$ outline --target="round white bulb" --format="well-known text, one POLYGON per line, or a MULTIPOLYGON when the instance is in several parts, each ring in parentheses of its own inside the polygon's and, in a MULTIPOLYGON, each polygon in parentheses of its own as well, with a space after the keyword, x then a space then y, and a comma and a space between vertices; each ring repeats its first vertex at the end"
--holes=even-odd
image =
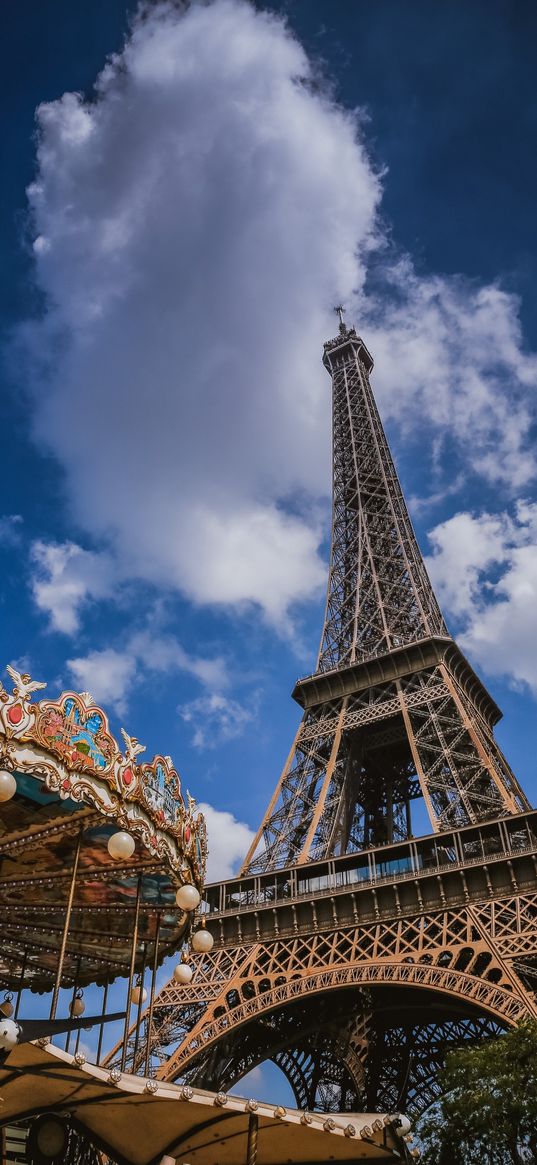
POLYGON ((190 911, 196 909, 200 902, 200 895, 196 887, 190 883, 186 883, 178 889, 176 896, 176 903, 183 911, 190 911))
POLYGON ((193 969, 188 963, 180 962, 175 968, 173 974, 174 980, 179 983, 185 985, 191 982, 193 975, 193 969))
POLYGON ((6 770, 0 770, 0 802, 5 802, 11 799, 15 794, 17 787, 16 780, 12 773, 6 770))
POLYGON ((142 1004, 146 1002, 147 996, 147 991, 144 987, 143 990, 139 985, 135 985, 131 992, 131 998, 133 1003, 137 1005, 141 1002, 142 1004))
POLYGON ((85 1010, 85 1004, 83 998, 77 996, 72 1002, 70 1008, 70 1012, 73 1017, 78 1017, 82 1016, 85 1010))
POLYGON ((125 831, 118 831, 111 836, 108 841, 108 851, 111 857, 116 860, 130 858, 134 852, 135 848, 135 841, 131 834, 125 831))
POLYGON ((19 1025, 14 1021, 10 1019, 4 1019, 0 1021, 0 1049, 8 1051, 12 1049, 17 1045, 20 1031, 19 1025))
POLYGON ((193 949, 198 952, 207 953, 212 950, 214 944, 214 940, 211 934, 204 928, 202 928, 194 933, 191 941, 193 949))

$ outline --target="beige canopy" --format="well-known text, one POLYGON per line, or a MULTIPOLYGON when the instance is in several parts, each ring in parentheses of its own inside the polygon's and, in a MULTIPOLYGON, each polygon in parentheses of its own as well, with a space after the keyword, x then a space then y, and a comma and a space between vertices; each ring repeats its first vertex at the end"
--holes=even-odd
POLYGON ((213 1093, 125 1074, 86 1063, 81 1055, 73 1056, 49 1044, 26 1043, 14 1048, 0 1069, 0 1120, 4 1126, 46 1110, 70 1116, 79 1130, 122 1165, 158 1165, 164 1156, 191 1165, 246 1165, 248 1130, 254 1112, 258 1129, 257 1165, 313 1165, 320 1162, 395 1161, 406 1158, 404 1143, 394 1128, 394 1118, 376 1114, 307 1114, 222 1093, 213 1093))

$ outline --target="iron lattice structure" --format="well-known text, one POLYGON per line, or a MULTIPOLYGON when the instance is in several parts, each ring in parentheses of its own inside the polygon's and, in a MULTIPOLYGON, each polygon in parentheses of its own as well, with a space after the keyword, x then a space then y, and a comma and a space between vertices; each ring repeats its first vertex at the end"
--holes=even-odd
MULTIPOLYGON (((293 695, 305 712, 289 757, 238 880, 209 887, 207 923, 215 938, 214 952, 196 959, 194 980, 186 992, 171 981, 162 991, 145 1023, 145 1042, 158 1075, 227 1089, 263 1059, 273 1059, 285 1073, 301 1106, 328 1110, 424 1108, 435 1095, 437 1070, 449 1045, 490 1035, 537 1012, 537 819, 492 735, 500 711, 447 631, 421 556, 369 382, 373 361, 362 340, 341 322, 338 336, 325 344, 323 360, 333 386, 333 529, 326 613, 316 672, 297 683, 293 695), (412 833, 412 806, 417 797, 424 801, 434 833, 416 841, 412 833)), ((137 1067, 134 1037, 130 1064, 137 1067)))

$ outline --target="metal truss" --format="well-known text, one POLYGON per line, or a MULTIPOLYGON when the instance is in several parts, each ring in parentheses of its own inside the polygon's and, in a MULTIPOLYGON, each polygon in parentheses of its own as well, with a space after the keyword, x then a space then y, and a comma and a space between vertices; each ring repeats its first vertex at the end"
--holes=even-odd
POLYGON ((412 836, 411 801, 421 795, 425 800, 433 828, 439 831, 528 809, 527 801, 495 741, 491 730, 456 677, 448 654, 433 667, 418 670, 384 685, 380 684, 307 710, 273 799, 243 867, 243 872, 253 873, 369 848, 412 836))
POLYGON ((316 674, 297 684, 294 695, 305 708, 304 717, 278 785, 243 866, 243 872, 257 872, 404 839, 412 834, 411 801, 422 795, 435 831, 525 809, 529 805, 495 742, 492 729, 500 713, 449 636, 419 550, 369 382, 372 360, 361 340, 343 325, 339 337, 325 345, 324 362, 333 379, 333 515, 331 560, 325 620, 316 674), (377 662, 382 682, 372 683, 372 660, 377 662))
MULTIPOLYGON (((316 673, 297 682, 293 695, 305 711, 293 747, 236 883, 209 888, 207 923, 217 942, 213 953, 195 959, 195 975, 186 993, 172 981, 160 992, 144 1034, 157 1076, 229 1089, 262 1060, 272 1059, 288 1077, 299 1105, 326 1111, 422 1109, 436 1096, 438 1070, 450 1045, 493 1035, 537 1011, 537 839, 526 799, 492 735, 500 711, 448 633, 425 570, 369 383, 372 359, 354 330, 341 325, 338 337, 326 344, 323 359, 333 383, 333 512, 331 560, 324 628, 316 673), (423 797, 436 837, 413 840, 412 802, 423 797)), ((136 1037, 131 1035, 131 1065, 136 1069, 136 1037)))
POLYGON ((428 1104, 437 1089, 436 1075, 448 1045, 485 1034, 493 1034, 537 1012, 537 1000, 517 968, 520 963, 530 968, 537 962, 537 893, 517 893, 508 897, 361 926, 334 929, 224 949, 199 957, 185 1007, 183 990, 170 982, 157 997, 149 1040, 154 1067, 159 1078, 203 1082, 206 1087, 230 1088, 258 1063, 272 1058, 288 1077, 299 1105, 331 1111, 404 1106, 418 1110, 428 1104))

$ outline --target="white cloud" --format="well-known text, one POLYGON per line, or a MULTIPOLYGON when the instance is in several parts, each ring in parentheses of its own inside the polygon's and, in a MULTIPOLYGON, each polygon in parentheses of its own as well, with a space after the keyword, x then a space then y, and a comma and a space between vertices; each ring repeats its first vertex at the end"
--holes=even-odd
POLYGON ((13 546, 20 542, 21 538, 21 527, 23 520, 20 514, 7 515, 0 516, 0 545, 8 547, 13 546))
POLYGON ((385 416, 395 417, 404 430, 417 430, 425 422, 435 428, 439 437, 435 451, 436 465, 448 479, 455 477, 452 452, 446 451, 446 438, 455 439, 457 452, 465 458, 466 466, 494 482, 500 482, 515 491, 528 482, 536 473, 535 447, 530 435, 530 426, 535 417, 534 395, 537 388, 537 356, 524 352, 517 298, 495 286, 478 287, 463 279, 439 277, 418 278, 408 258, 384 272, 383 295, 373 295, 363 302, 362 318, 366 318, 367 337, 375 358, 375 388, 385 416))
POLYGON ((537 533, 537 503, 518 503, 514 513, 480 514, 460 513, 435 528, 430 534, 434 552, 427 564, 439 597, 446 610, 459 620, 463 632, 458 637, 461 646, 489 673, 509 677, 528 686, 537 695, 537 533))
POLYGON ((242 735, 246 726, 254 718, 254 712, 233 699, 224 696, 220 693, 214 692, 202 696, 180 707, 179 712, 183 720, 193 727, 193 745, 197 748, 214 748, 221 743, 234 739, 242 735))
POLYGON ((254 835, 253 831, 244 823, 238 821, 230 812, 218 810, 206 803, 200 803, 199 808, 206 818, 209 849, 207 876, 209 881, 216 881, 230 877, 236 872, 237 866, 241 864, 248 850, 254 835))
POLYGON ((137 658, 145 667, 157 672, 182 671, 187 672, 206 686, 219 689, 227 687, 229 681, 226 663, 221 655, 210 658, 189 655, 173 635, 165 637, 155 634, 150 629, 135 633, 129 640, 129 652, 137 658))
POLYGON ((110 648, 90 652, 87 656, 75 658, 66 661, 76 689, 90 691, 96 700, 104 705, 115 705, 116 711, 122 714, 126 707, 126 696, 136 679, 137 658, 126 651, 120 651, 110 648))
POLYGON ((115 570, 112 560, 107 555, 90 552, 71 542, 49 543, 40 540, 33 543, 31 550, 32 572, 31 586, 35 605, 49 616, 50 624, 54 629, 71 635, 78 629, 81 609, 88 601, 108 598, 112 592, 115 570))
POLYGON ((117 712, 124 714, 128 704, 128 697, 135 683, 143 673, 166 673, 183 672, 191 675, 205 685, 221 688, 227 686, 228 680, 225 662, 222 657, 204 658, 189 655, 173 635, 166 638, 147 630, 131 635, 122 651, 111 648, 93 651, 83 657, 73 658, 67 661, 67 666, 76 686, 90 691, 96 699, 104 704, 114 704, 117 712))
POLYGON ((49 307, 42 321, 27 326, 24 337, 35 358, 35 433, 65 465, 74 515, 91 534, 111 537, 127 573, 177 588, 198 602, 259 603, 271 620, 282 621, 294 600, 320 593, 326 570, 317 553, 321 533, 304 492, 318 496, 329 488, 329 390, 320 361, 320 338, 333 331, 333 297, 348 298, 364 277, 358 254, 372 244, 379 183, 361 146, 356 119, 309 86, 313 71, 302 49, 278 19, 237 0, 218 0, 212 5, 155 4, 137 21, 123 53, 109 62, 99 77, 93 103, 72 93, 39 108, 38 173, 29 193, 36 238, 35 269, 49 307), (300 495, 302 508, 290 511, 286 499, 300 495))

